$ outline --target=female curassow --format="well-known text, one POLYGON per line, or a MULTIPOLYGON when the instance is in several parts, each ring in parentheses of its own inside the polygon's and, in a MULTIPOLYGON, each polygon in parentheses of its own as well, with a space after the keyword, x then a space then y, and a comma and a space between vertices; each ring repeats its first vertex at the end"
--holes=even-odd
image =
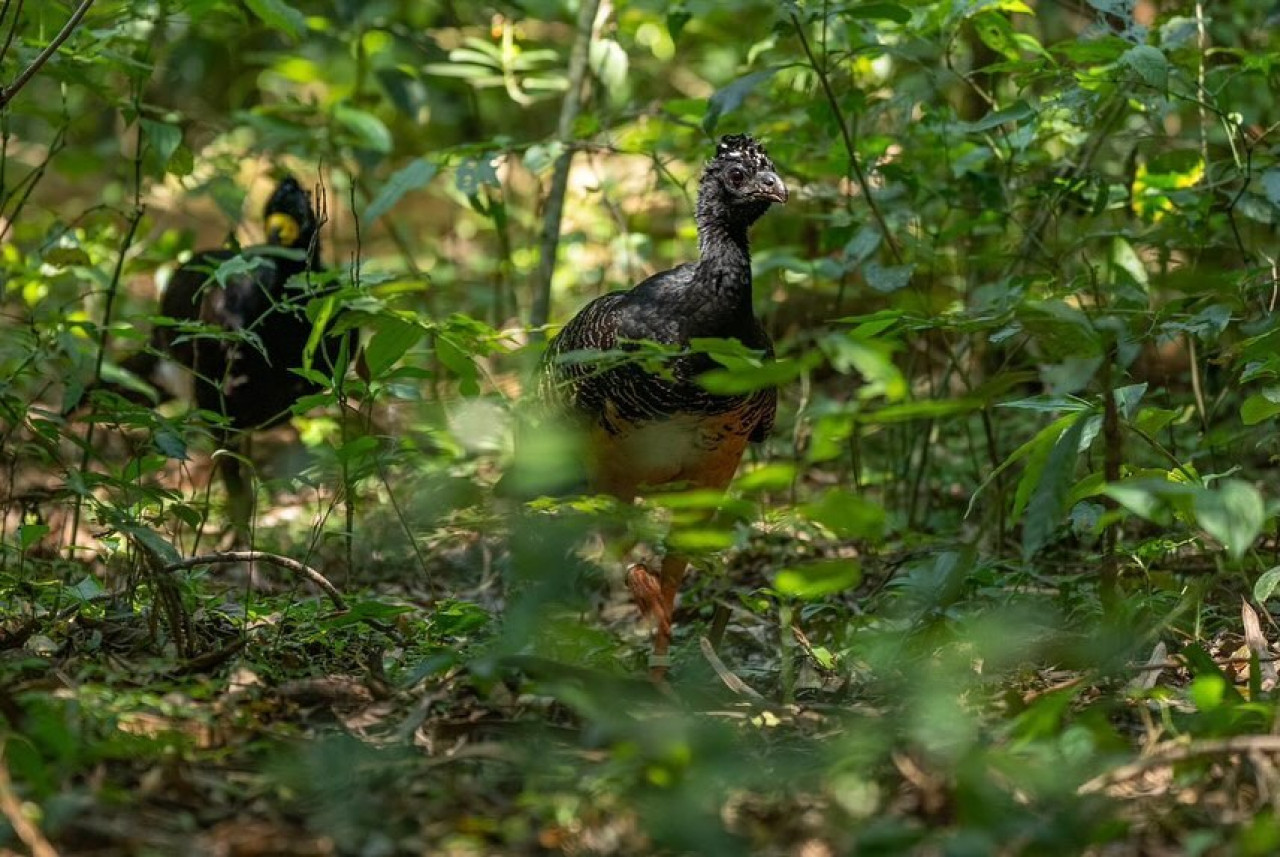
MULTIPOLYGON (((656 274, 631 289, 602 296, 585 306, 549 345, 541 368, 540 397, 584 430, 589 488, 628 502, 650 489, 676 486, 722 490, 730 483, 748 442, 763 442, 773 425, 777 394, 772 388, 734 397, 709 393, 694 379, 717 365, 704 353, 683 354, 670 361, 667 378, 647 372, 635 362, 609 365, 565 357, 574 351, 626 349, 628 341, 644 340, 686 348, 694 338, 733 338, 750 348, 772 354, 771 341, 753 312, 748 229, 774 203, 786 203, 788 192, 764 149, 747 135, 723 136, 700 181, 696 214, 700 251, 699 261, 656 274)), ((655 625, 652 671, 657 679, 665 675, 675 597, 688 566, 688 558, 668 551, 656 576, 641 563, 628 569, 627 582, 641 610, 655 625)))
MULTIPOLYGON (((167 397, 174 394, 164 366, 169 359, 192 371, 196 406, 223 418, 217 434, 220 445, 236 453, 235 439, 249 431, 286 422, 296 401, 321 389, 319 384, 299 374, 314 326, 305 311, 307 301, 317 295, 309 286, 310 273, 321 273, 319 223, 310 195, 290 176, 280 181, 265 206, 264 217, 268 243, 239 250, 225 249, 200 251, 174 272, 163 294, 159 313, 181 324, 153 328, 149 348, 122 361, 121 367, 156 386, 167 397)), ((253 504, 236 454, 219 456, 219 469, 227 489, 231 522, 242 536, 247 530, 253 504)), ((324 332, 310 364, 322 374, 332 374, 342 358, 344 339, 324 332)), ((354 330, 346 339, 348 360, 356 344, 354 330)))

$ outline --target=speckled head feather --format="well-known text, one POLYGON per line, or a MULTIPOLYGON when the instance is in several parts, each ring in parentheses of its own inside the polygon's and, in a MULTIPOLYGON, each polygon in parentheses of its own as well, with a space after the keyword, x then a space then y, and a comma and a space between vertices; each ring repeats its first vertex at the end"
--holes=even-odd
POLYGON ((748 135, 725 135, 719 140, 714 161, 735 161, 751 171, 776 170, 764 147, 748 135))

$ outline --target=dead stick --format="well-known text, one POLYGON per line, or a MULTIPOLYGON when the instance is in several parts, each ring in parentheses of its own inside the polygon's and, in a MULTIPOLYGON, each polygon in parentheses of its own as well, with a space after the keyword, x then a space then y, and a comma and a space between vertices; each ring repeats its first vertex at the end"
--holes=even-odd
POLYGON ((58 857, 58 853, 39 828, 25 813, 20 800, 14 791, 7 766, 0 757, 0 810, 8 821, 17 837, 29 848, 33 857, 58 857))
POLYGON ((188 569, 202 565, 225 564, 240 562, 250 563, 261 562, 283 568, 305 578, 325 592, 337 610, 346 612, 349 607, 336 587, 316 570, 292 558, 255 550, 243 550, 213 553, 190 557, 164 565, 160 571, 167 573, 188 569))
POLYGON ((699 641, 702 654, 725 685, 735 693, 757 700, 763 700, 763 696, 728 669, 716 653, 708 637, 700 637, 699 641))
POLYGON ((1197 741, 1186 744, 1167 743, 1150 756, 1122 766, 1094 778, 1080 786, 1078 792, 1084 794, 1098 791, 1105 787, 1133 779, 1154 768, 1170 765, 1200 757, 1259 752, 1280 753, 1280 735, 1242 735, 1224 739, 1197 741))

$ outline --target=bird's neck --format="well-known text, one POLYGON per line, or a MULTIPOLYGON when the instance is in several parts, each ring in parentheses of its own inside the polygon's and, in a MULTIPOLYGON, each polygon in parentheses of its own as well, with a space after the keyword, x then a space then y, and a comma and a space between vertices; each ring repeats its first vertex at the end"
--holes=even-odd
POLYGON ((693 280, 697 291, 696 300, 709 303, 723 312, 752 316, 752 285, 751 264, 746 224, 735 224, 719 218, 704 220, 700 218, 699 229, 700 257, 693 280))

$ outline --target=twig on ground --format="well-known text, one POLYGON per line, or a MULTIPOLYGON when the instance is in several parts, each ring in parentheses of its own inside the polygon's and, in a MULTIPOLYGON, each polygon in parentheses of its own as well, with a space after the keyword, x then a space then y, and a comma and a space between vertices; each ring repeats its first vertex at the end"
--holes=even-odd
POLYGON ((248 637, 242 636, 237 638, 227 645, 215 650, 192 658, 179 665, 173 672, 177 675, 185 675, 207 671, 222 664, 236 655, 244 649, 248 641, 248 637))
POLYGON ((159 569, 163 572, 169 573, 204 565, 226 564, 240 562, 247 563, 262 562, 282 568, 308 580, 322 590, 329 598, 337 610, 345 612, 350 610, 342 595, 333 584, 318 571, 292 558, 255 550, 238 550, 199 555, 166 564, 159 569))
POLYGON ((0 757, 0 810, 9 823, 17 837, 30 849, 32 857, 58 857, 58 853, 46 838, 40 829, 27 815, 23 810, 22 804, 14 791, 8 769, 2 757, 0 757))
POLYGON ((1088 781, 1079 787, 1078 792, 1082 794, 1092 793, 1136 778, 1153 769, 1207 756, 1229 755, 1239 753, 1280 753, 1280 735, 1265 734, 1238 736, 1222 739, 1213 739, 1183 743, 1167 742, 1151 755, 1102 774, 1088 781))
POLYGON ((728 669, 716 653, 709 639, 705 637, 700 637, 699 642, 702 654, 724 684, 735 693, 757 700, 763 701, 764 697, 728 669))

